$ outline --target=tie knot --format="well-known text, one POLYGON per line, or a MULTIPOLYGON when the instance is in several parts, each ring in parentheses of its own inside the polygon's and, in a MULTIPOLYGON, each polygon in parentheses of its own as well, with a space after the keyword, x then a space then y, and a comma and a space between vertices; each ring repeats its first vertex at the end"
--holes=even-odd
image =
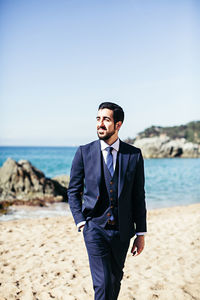
POLYGON ((107 147, 106 149, 110 155, 111 154, 112 154, 113 147, 107 147))

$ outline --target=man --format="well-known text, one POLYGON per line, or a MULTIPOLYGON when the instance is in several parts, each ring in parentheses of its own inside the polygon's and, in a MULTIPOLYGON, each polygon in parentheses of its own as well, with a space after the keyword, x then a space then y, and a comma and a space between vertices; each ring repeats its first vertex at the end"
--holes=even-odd
POLYGON ((120 285, 123 275, 123 269, 126 256, 129 246, 131 238, 136 234, 131 251, 134 256, 140 254, 144 247, 144 235, 146 231, 146 213, 144 183, 144 171, 142 154, 140 150, 119 140, 118 133, 122 125, 124 118, 124 113, 121 107, 114 103, 109 102, 105 102, 99 105, 97 120, 97 133, 99 140, 93 142, 79 147, 73 160, 68 191, 69 204, 76 224, 79 230, 83 227, 83 232, 85 243, 87 249, 95 296, 95 300, 117 300, 120 289, 120 285))

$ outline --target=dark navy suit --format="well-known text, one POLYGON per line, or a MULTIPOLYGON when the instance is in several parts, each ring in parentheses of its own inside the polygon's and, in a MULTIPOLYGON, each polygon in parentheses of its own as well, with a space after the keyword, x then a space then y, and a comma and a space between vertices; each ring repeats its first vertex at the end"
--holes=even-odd
POLYGON ((96 300, 116 300, 120 289, 120 283, 123 276, 123 268, 131 237, 135 236, 135 232, 146 232, 146 214, 144 184, 144 171, 142 154, 139 149, 120 141, 116 167, 112 178, 103 159, 99 139, 89 144, 79 147, 73 160, 68 191, 69 204, 76 224, 86 221, 83 231, 86 247, 88 252, 89 260, 96 300), (115 226, 106 226, 111 214, 115 216, 115 226))

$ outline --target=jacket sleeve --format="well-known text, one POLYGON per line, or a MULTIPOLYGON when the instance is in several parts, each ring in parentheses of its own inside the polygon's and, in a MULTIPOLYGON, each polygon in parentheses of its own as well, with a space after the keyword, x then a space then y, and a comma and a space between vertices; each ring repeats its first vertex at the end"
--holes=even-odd
POLYGON ((82 196, 84 184, 84 167, 81 147, 79 147, 77 151, 73 160, 71 170, 70 177, 70 181, 68 189, 68 199, 71 211, 76 224, 80 222, 85 221, 85 217, 82 213, 82 196))
POLYGON ((147 231, 146 218, 146 211, 145 194, 144 183, 145 185, 144 172, 144 163, 143 158, 141 152, 140 152, 138 156, 138 160, 137 163, 135 176, 133 188, 133 197, 134 201, 133 208, 133 213, 135 225, 136 229, 135 227, 136 232, 145 232, 147 231))

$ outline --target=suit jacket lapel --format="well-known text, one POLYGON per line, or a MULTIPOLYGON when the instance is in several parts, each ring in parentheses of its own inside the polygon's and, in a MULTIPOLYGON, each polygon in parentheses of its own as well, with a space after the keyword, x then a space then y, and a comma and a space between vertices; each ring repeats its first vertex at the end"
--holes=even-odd
POLYGON ((93 173, 95 177, 96 175, 96 180, 98 188, 98 189, 100 188, 101 178, 101 151, 100 142, 98 139, 90 148, 91 160, 93 168, 93 173))
POLYGON ((120 196, 124 185, 125 176, 129 160, 130 155, 131 154, 127 152, 125 148, 126 148, 124 143, 120 141, 119 154, 119 171, 118 188, 118 200, 120 196))

